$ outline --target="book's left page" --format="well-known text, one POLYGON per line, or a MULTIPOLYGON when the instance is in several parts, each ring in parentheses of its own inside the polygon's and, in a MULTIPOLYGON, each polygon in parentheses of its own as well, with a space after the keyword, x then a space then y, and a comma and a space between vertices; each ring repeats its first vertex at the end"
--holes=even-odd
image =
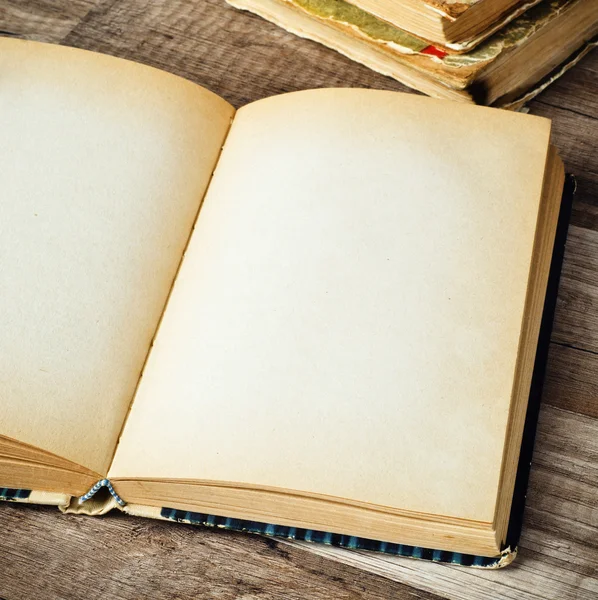
POLYGON ((106 473, 151 343, 235 109, 214 94, 190 82, 152 68, 90 52, 20 40, 0 39, 0 342, 0 450, 7 450, 1 473, 31 458, 31 447, 72 462, 100 475, 106 473), (28 448, 24 459, 16 449, 28 448))

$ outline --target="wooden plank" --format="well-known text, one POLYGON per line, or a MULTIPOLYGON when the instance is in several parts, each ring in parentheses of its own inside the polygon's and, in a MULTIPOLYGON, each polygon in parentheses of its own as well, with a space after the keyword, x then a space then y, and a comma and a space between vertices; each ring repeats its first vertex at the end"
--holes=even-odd
POLYGON ((546 404, 593 417, 598 418, 598 355, 593 353, 553 343, 551 345, 543 396, 543 400, 546 404))
POLYGON ((406 90, 403 86, 313 42, 302 40, 255 16, 232 8, 222 0, 206 0, 191 2, 184 0, 123 2, 119 0, 107 0, 90 13, 65 40, 65 44, 99 51, 149 64, 185 77, 210 89, 238 107, 258 99, 280 93, 318 87, 375 87, 383 89, 406 90))
MULTIPOLYGON (((594 569, 598 568, 598 511, 596 505, 598 494, 598 421, 592 418, 546 406, 541 411, 538 429, 528 496, 530 511, 550 522, 555 518, 567 521, 567 534, 570 540, 582 543, 591 556, 590 564, 594 569)), ((564 556, 566 552, 564 545, 561 551, 564 556)), ((556 528, 547 527, 554 533, 556 528)), ((580 568, 583 561, 579 561, 580 568)))
POLYGON ((28 0, 24 2, 17 0, 3 0, 0 7, 0 31, 11 33, 24 38, 42 41, 58 43, 65 37, 100 0, 76 0, 55 2, 51 0, 28 0))
MULTIPOLYGON (((567 105, 556 107, 538 101, 530 103, 530 113, 552 119, 552 140, 565 164, 566 170, 576 176, 578 184, 576 199, 576 203, 583 203, 593 206, 598 206, 598 161, 596 153, 596 142, 598 135, 598 113, 593 117, 588 117, 569 110, 567 105)), ((598 79, 597 77, 593 94, 598 95, 598 79)), ((549 87, 545 95, 549 97, 551 92, 549 87)), ((544 94, 540 99, 544 100, 544 94)))
POLYGON ((598 196, 593 196, 588 198, 589 202, 585 202, 578 199, 574 202, 572 218, 572 224, 588 229, 598 231, 598 196))
POLYGON ((560 286, 552 338, 554 342, 593 352, 598 352, 598 231, 574 226, 570 226, 560 286))
POLYGON ((596 82, 598 78, 598 52, 594 50, 577 64, 577 65, 549 87, 547 91, 538 98, 539 103, 555 107, 567 106, 567 109, 588 117, 595 118, 598 113, 598 94, 596 94, 596 82))
POLYGON ((12 600, 36 598, 105 598, 136 599, 147 596, 155 600, 185 597, 219 599, 248 598, 373 599, 441 600, 440 596, 338 563, 333 563, 297 547, 289 547, 267 538, 113 514, 98 518, 60 514, 56 508, 3 503, 0 507, 0 596, 12 600))

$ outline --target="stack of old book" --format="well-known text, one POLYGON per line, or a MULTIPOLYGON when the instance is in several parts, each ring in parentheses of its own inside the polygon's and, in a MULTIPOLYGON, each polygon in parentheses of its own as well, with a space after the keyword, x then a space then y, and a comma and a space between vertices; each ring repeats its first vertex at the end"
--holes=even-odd
POLYGON ((255 13, 302 37, 317 41, 379 72, 432 96, 510 108, 519 108, 577 62, 598 42, 598 0, 350 0, 226 0, 232 5, 255 13))

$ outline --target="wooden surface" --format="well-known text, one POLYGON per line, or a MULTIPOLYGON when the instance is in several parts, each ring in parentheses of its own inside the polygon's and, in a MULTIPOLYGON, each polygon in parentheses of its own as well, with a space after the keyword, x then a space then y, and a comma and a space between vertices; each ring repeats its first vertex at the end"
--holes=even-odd
MULTIPOLYGON (((491 572, 306 544, 274 541, 258 537, 113 515, 95 519, 61 515, 56 509, 10 504, 0 504, 0 596, 7 600, 37 598, 288 598, 509 599, 598 599, 598 52, 593 53, 531 104, 531 112, 554 119, 554 141, 570 172, 577 174, 578 190, 569 236, 531 478, 520 556, 509 569, 491 572)), ((237 106, 272 94, 314 87, 372 87, 405 91, 404 87, 312 42, 300 40, 249 14, 237 12, 218 0, 0 0, 0 29, 32 39, 77 46, 147 63, 186 77, 218 93, 237 106)))

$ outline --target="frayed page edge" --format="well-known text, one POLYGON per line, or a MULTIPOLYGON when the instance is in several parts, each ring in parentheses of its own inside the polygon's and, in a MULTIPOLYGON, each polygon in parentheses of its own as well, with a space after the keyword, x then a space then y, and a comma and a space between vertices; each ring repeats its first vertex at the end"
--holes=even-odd
POLYGON ((522 112, 527 112, 526 108, 526 104, 532 100, 579 62, 591 51, 598 46, 598 36, 587 42, 582 46, 572 56, 539 82, 530 90, 515 100, 503 104, 499 101, 491 106, 503 109, 522 112))

